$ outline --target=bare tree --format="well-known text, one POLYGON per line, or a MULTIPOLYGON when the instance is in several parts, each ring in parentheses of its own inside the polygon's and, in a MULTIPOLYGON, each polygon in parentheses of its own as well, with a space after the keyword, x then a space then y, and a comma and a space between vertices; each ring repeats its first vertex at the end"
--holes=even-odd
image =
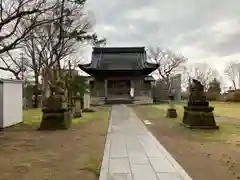
POLYGON ((148 58, 153 61, 159 64, 158 72, 159 78, 165 81, 166 81, 167 84, 169 84, 170 76, 176 72, 187 60, 185 57, 172 51, 168 49, 165 50, 159 47, 155 48, 150 48, 148 52, 148 58))
POLYGON ((182 68, 181 75, 181 85, 182 89, 187 90, 187 89, 189 86, 189 85, 191 78, 191 71, 190 71, 188 66, 186 65, 182 68))
POLYGON ((1 0, 0 7, 0 19, 1 17, 0 26, 0 70, 7 71, 13 74, 16 79, 22 79, 23 77, 20 78, 20 74, 26 72, 26 67, 23 62, 25 58, 21 55, 22 53, 23 42, 27 40, 28 38, 32 38, 30 33, 37 27, 54 21, 54 19, 48 19, 44 18, 55 6, 57 4, 52 4, 46 0, 11 0, 13 1, 5 0, 1 0), (26 24, 23 29, 22 24, 26 24))
POLYGON ((232 61, 230 61, 224 71, 224 72, 228 77, 231 82, 234 89, 235 90, 237 89, 236 80, 237 75, 238 77, 238 72, 239 62, 234 60, 232 61))
POLYGON ((51 10, 54 6, 48 4, 46 0, 10 0, 12 1, 6 0, 0 0, 0 20, 1 18, 0 25, 0 54, 4 53, 7 51, 11 54, 10 50, 17 48, 24 38, 27 38, 32 29, 45 23, 47 23, 50 21, 45 19, 41 18, 42 17, 51 10), (17 33, 19 27, 21 23, 22 22, 26 21, 29 16, 31 16, 32 21, 31 22, 21 33, 17 33))
MULTIPOLYGON (((88 14, 83 11, 85 0, 71 1, 59 0, 56 5, 52 12, 47 18, 54 19, 54 23, 48 23, 40 26, 31 31, 31 37, 24 41, 24 49, 29 60, 26 64, 33 72, 35 81, 35 90, 38 91, 39 77, 40 76, 44 77, 44 82, 48 82, 49 85, 45 84, 43 89, 45 98, 50 94, 46 92, 49 91, 49 86, 52 87, 57 80, 63 80, 62 68, 63 69, 65 64, 70 60, 75 61, 72 57, 72 55, 89 41, 93 44, 98 43, 104 43, 107 39, 99 39, 95 33, 92 34, 88 32, 91 30, 93 24, 88 14)), ((21 25, 23 25, 23 27, 28 26, 27 21, 21 25)), ((36 98, 35 100, 35 104, 38 104, 36 98)))
POLYGON ((59 17, 58 20, 51 24, 46 25, 41 27, 39 31, 41 35, 40 44, 44 45, 41 51, 45 53, 44 56, 43 66, 44 66, 49 79, 51 83, 57 79, 61 79, 62 77, 61 68, 62 70, 61 61, 65 60, 72 54, 76 52, 78 45, 88 40, 92 39, 93 35, 88 32, 92 29, 92 24, 87 14, 83 12, 83 8, 86 0, 73 1, 69 1, 61 0, 59 7, 55 9, 52 15, 54 17, 59 17), (56 74, 52 74, 52 69, 55 69, 56 74))
POLYGON ((21 72, 23 77, 23 74, 26 70, 26 68, 23 63, 24 59, 24 58, 21 52, 17 52, 13 53, 12 54, 7 51, 8 52, 6 52, 0 56, 1 63, 0 70, 1 70, 12 73, 14 77, 18 80, 22 79, 21 74, 21 72))
POLYGON ((197 63, 193 64, 189 64, 189 65, 185 67, 185 71, 183 72, 183 76, 185 80, 185 85, 187 85, 189 80, 194 78, 201 82, 204 86, 205 90, 209 89, 208 88, 209 83, 215 78, 218 76, 218 72, 214 69, 210 67, 209 66, 208 64, 204 63, 197 63))

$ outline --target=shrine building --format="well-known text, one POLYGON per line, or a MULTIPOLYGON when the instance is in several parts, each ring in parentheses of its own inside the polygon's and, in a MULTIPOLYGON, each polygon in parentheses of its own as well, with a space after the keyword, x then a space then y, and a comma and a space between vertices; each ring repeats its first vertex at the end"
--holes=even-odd
POLYGON ((150 74, 160 66, 158 64, 152 63, 147 62, 147 56, 146 52, 145 47, 94 47, 93 50, 91 63, 87 64, 80 64, 79 68, 85 72, 90 75, 90 84, 91 104, 99 105, 106 104, 130 103, 135 104, 147 104, 153 102, 152 93, 152 87, 155 80, 150 74))

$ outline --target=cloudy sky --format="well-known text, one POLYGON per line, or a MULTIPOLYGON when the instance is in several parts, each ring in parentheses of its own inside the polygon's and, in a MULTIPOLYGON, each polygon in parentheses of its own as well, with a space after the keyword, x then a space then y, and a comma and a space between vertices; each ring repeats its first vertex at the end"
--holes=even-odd
POLYGON ((95 14, 96 25, 95 29, 98 34, 107 38, 107 46, 159 46, 169 48, 186 56, 190 62, 206 62, 221 71, 226 63, 230 60, 240 59, 240 0, 154 0, 88 0, 87 8, 95 14))

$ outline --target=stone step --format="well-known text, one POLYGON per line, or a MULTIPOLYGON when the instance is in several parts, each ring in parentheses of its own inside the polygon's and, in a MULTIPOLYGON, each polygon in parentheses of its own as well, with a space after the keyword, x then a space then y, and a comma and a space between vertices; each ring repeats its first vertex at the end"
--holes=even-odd
POLYGON ((117 98, 119 99, 109 99, 105 100, 105 103, 108 104, 133 104, 133 100, 131 99, 123 99, 117 98))

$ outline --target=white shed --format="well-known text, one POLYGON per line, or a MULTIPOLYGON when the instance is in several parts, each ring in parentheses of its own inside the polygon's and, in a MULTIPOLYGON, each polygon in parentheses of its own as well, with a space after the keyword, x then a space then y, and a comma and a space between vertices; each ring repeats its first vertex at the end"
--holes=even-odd
POLYGON ((6 79, 0 79, 0 128, 3 128, 8 127, 14 125, 23 121, 22 115, 23 103, 23 98, 22 100, 23 92, 22 94, 23 86, 23 81, 18 80, 6 79))

